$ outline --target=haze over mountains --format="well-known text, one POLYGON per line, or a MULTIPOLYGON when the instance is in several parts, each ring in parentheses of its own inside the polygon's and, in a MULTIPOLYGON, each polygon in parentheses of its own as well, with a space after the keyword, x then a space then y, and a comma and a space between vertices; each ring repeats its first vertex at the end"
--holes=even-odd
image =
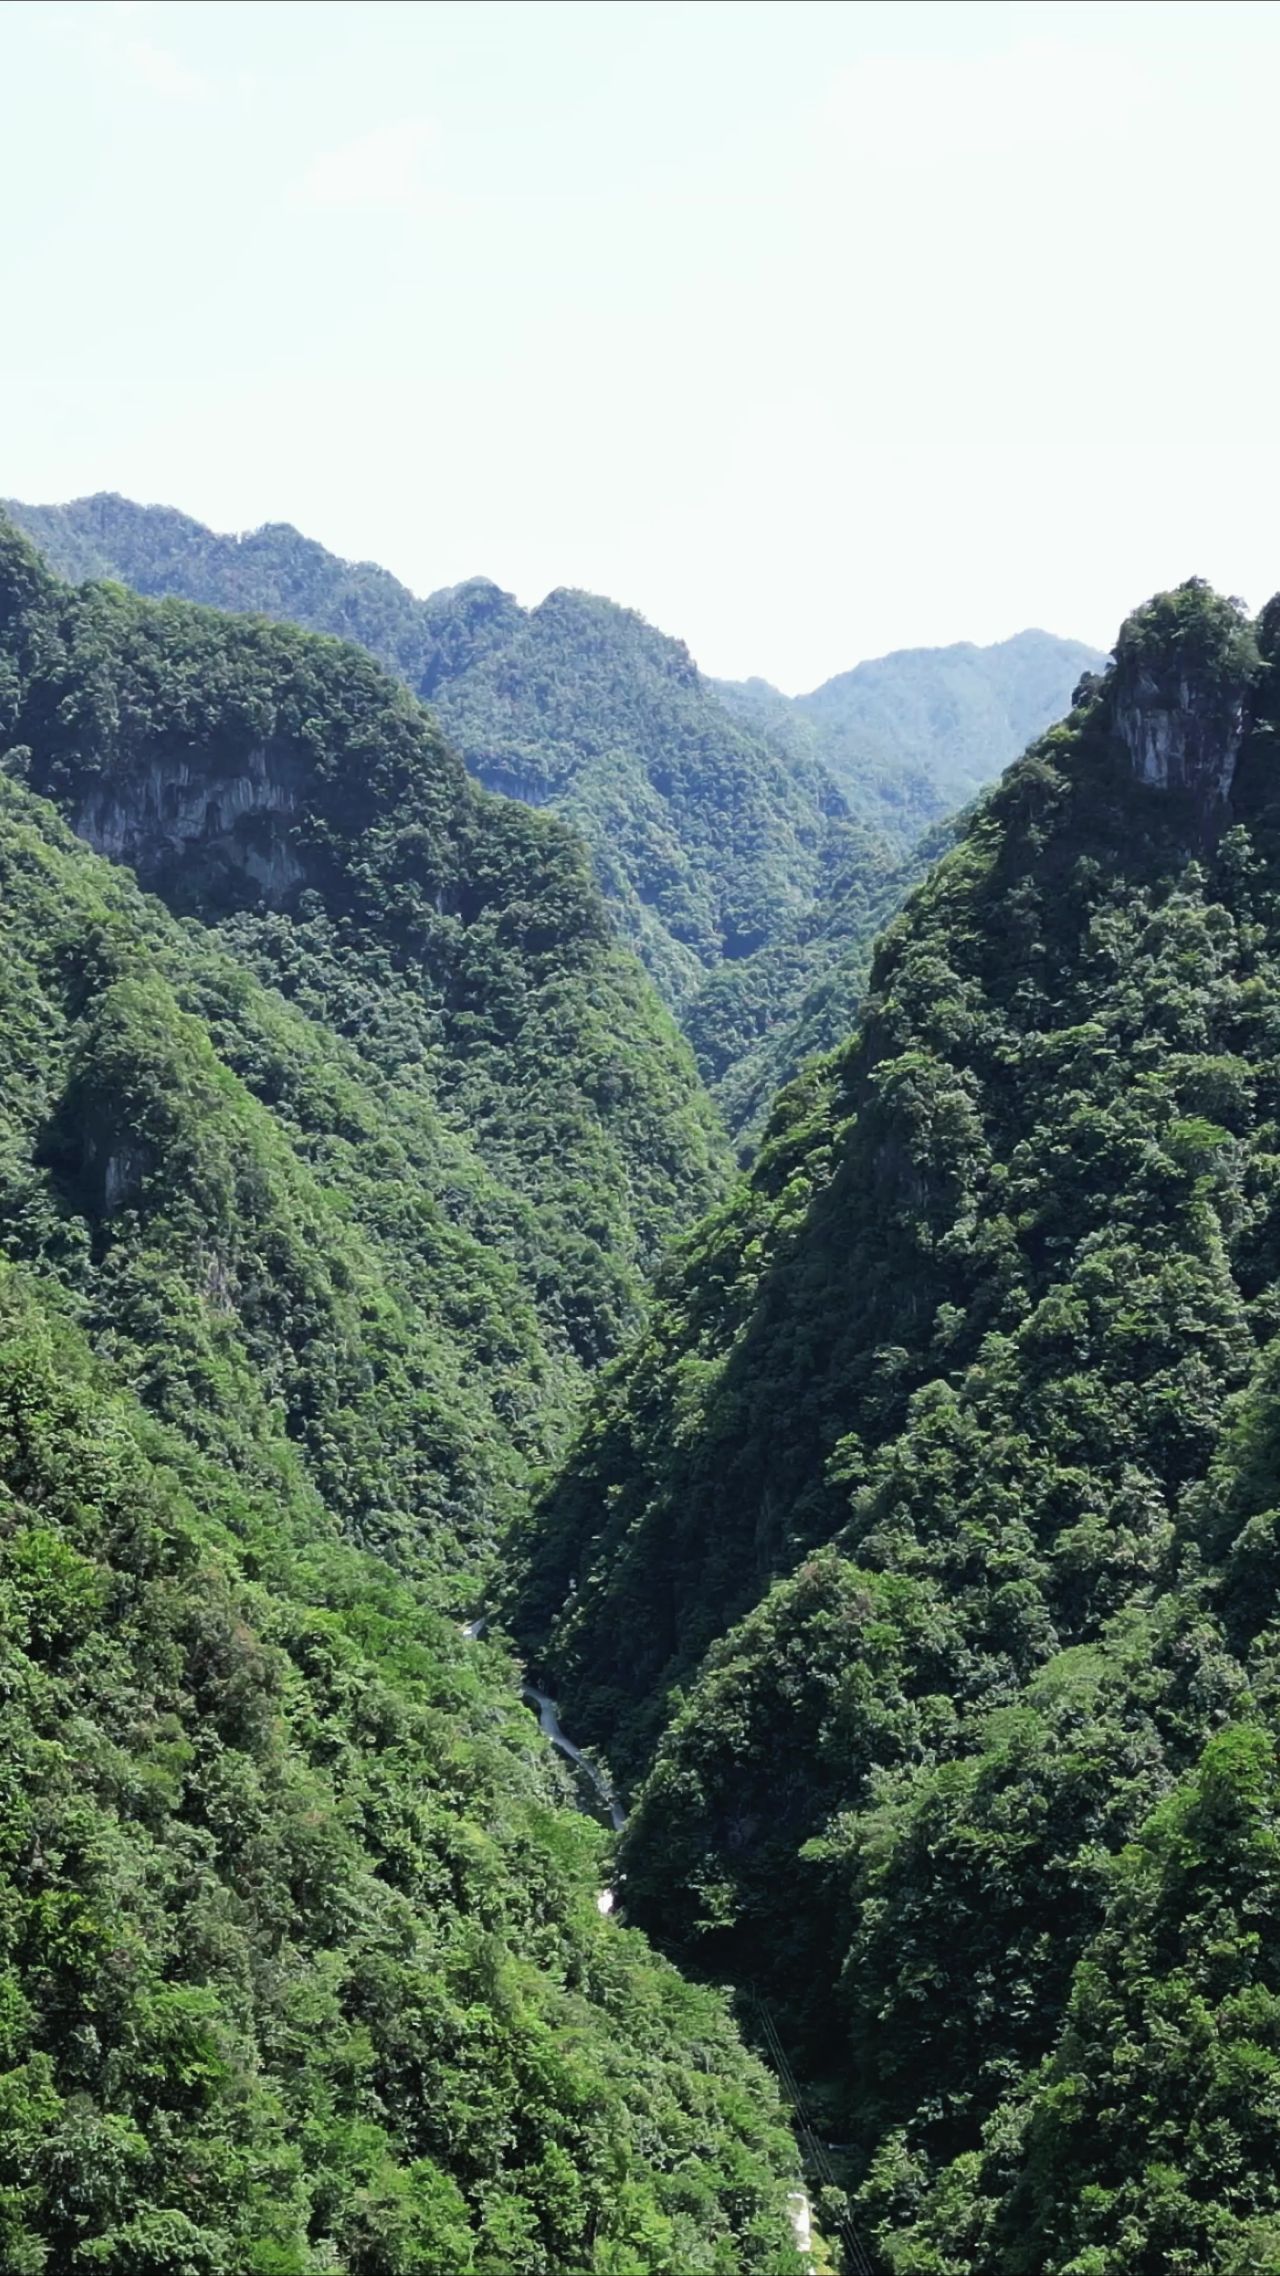
POLYGON ((341 561, 285 525, 268 526, 243 537, 219 536, 179 513, 104 494, 60 507, 8 506, 61 576, 120 579, 142 592, 259 612, 359 641, 430 704, 473 775, 488 787, 559 813, 584 834, 615 917, 681 1021, 732 1130, 752 1129, 774 1088, 810 1049, 836 1041, 857 1004, 870 940, 919 872, 913 853, 924 831, 960 810, 1038 730, 1063 713, 1081 673, 1103 659, 1078 643, 1026 632, 994 648, 907 652, 859 667, 793 704, 759 683, 715 685, 702 677, 683 646, 609 600, 561 589, 530 611, 481 578, 420 601, 382 569, 341 561))
POLYGON ((785 750, 818 758, 839 785, 852 810, 906 851, 929 825, 960 811, 1047 725, 1062 716, 1081 674, 1101 667, 1103 656, 1083 643, 1028 629, 986 648, 963 642, 944 648, 904 650, 859 664, 807 694, 789 700, 764 681, 712 682, 731 714, 785 750))

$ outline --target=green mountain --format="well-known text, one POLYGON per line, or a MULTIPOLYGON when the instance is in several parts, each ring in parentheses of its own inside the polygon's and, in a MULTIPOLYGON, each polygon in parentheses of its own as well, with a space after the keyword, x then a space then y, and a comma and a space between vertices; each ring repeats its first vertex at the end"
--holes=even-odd
POLYGON ((780 1099, 754 1169, 669 1269, 645 1334, 602 1383, 568 1462, 528 1521, 516 1623, 580 1734, 603 1747, 634 1793, 621 1859, 629 1913, 694 1966, 753 1990, 783 2034, 880 2268, 939 2276, 1128 2276, 1280 2269, 1280 1934, 1280 1619, 1280 788, 1280 599, 1257 622, 1194 582, 1142 608, 1121 630, 1114 669, 1008 773, 882 940, 858 1033, 780 1099))
POLYGON ((803 756, 782 758, 734 724, 680 643, 658 633, 632 612, 585 593, 558 590, 531 612, 480 578, 421 602, 380 569, 341 562, 288 527, 270 526, 243 538, 219 536, 176 512, 101 495, 50 509, 13 504, 10 510, 60 573, 73 578, 119 578, 139 591, 262 613, 360 641, 431 705, 474 776, 486 787, 557 812, 583 832, 624 936, 639 950, 673 1009, 689 1007, 709 973, 802 932, 852 845, 880 869, 891 859, 867 831, 851 836, 844 801, 820 765, 803 756))
POLYGON ((792 2266, 785 2202, 797 2165, 771 2081, 741 2045, 725 2007, 597 1909, 609 1837, 573 1808, 502 1645, 459 1629, 491 1569, 493 1541, 556 1446, 584 1359, 617 1332, 653 1244, 717 1177, 687 1054, 607 927, 572 840, 556 825, 476 792, 416 706, 356 650, 107 588, 59 588, 11 530, 0 533, 0 2267, 22 2276, 669 2276, 792 2266))
POLYGON ((684 1028, 731 1131, 754 1135, 773 1091, 811 1049, 838 1041, 860 1001, 873 937, 924 869, 915 840, 972 798, 1033 735, 1066 710, 1080 670, 1101 660, 1078 644, 1027 632, 997 648, 918 651, 862 666, 793 705, 760 682, 718 688, 698 673, 685 648, 627 610, 589 594, 559 590, 530 612, 480 578, 422 601, 378 567, 345 563, 285 525, 270 525, 241 538, 218 535, 180 513, 103 494, 60 507, 9 506, 56 570, 70 579, 118 578, 141 592, 264 614, 361 642, 432 707, 475 778, 490 789, 555 812, 582 832, 620 932, 638 951, 684 1028))
MULTIPOLYGON (((174 602, 144 604, 116 585, 59 588, 13 536, 0 557, 0 629, 8 638, 0 729, 12 747, 7 766, 60 804, 80 837, 133 870, 179 913, 198 913, 246 966, 349 1042, 372 1076, 463 1139, 502 1194, 503 1237, 557 1341, 591 1363, 636 1319, 644 1277, 671 1233, 710 1199, 722 1178, 724 1146, 688 1054, 634 959, 615 942, 574 836, 553 820, 477 790, 422 709, 360 651, 251 618, 217 616, 174 602)), ((465 1174, 451 1209, 487 1228, 496 1202, 479 1203, 465 1174)))
POLYGON ((790 700, 762 680, 712 683, 735 720, 797 763, 820 763, 839 785, 851 812, 905 855, 929 828, 966 807, 1031 740, 1067 712, 1080 677, 1103 663, 1099 651, 1031 628, 986 648, 963 643, 941 648, 906 650, 860 664, 808 694, 790 700))

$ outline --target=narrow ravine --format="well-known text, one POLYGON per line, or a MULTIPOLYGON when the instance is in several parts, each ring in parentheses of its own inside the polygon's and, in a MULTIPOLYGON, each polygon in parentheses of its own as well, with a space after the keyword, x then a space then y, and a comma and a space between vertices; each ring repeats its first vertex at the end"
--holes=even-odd
MULTIPOLYGON (((522 1685, 522 1698, 536 1710, 540 1732, 587 1778, 615 1833, 624 1828, 627 1816, 606 1777, 563 1730, 555 1700, 527 1681, 522 1685)), ((806 2190, 797 2189, 787 2195, 787 2217, 797 2255, 810 2256, 813 2251, 810 2199, 806 2190)), ((479 1615, 462 1626, 462 1635, 469 1640, 481 1638, 488 1624, 486 1615, 479 1615)), ((617 1893, 607 1886, 597 1893, 597 1909, 604 1915, 613 1913, 617 1893)))
MULTIPOLYGON (((522 1697, 536 1709, 540 1731, 565 1757, 586 1775, 614 1832, 620 1832, 626 1823, 626 1815, 607 1778, 564 1731, 559 1719, 557 1702, 527 1681, 522 1687, 522 1697)), ((468 1640, 476 1640, 482 1636, 488 1624, 488 1616, 481 1614, 461 1626, 461 1634, 468 1640)))

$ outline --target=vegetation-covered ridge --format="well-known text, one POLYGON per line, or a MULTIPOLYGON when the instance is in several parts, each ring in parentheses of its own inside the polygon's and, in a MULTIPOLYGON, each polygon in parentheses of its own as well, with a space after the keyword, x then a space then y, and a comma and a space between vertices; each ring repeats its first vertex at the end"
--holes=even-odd
POLYGON ((583 833, 616 921, 678 1013, 731 1130, 754 1133, 775 1087, 811 1049, 839 1041, 860 999, 871 940, 922 871, 915 840, 961 806, 1066 705, 1081 668, 1100 659, 1077 644, 1030 632, 991 650, 921 651, 864 666, 793 704, 762 685, 717 688, 696 670, 684 645, 601 597, 561 589, 530 612, 482 578, 420 600, 379 567, 344 562, 286 525, 225 537, 174 511, 103 494, 59 507, 10 506, 58 572, 73 579, 118 577, 142 592, 265 614, 359 641, 434 707, 473 775, 491 788, 559 813, 583 833))
MULTIPOLYGON (((71 576, 119 576, 139 590, 268 614, 359 639, 434 709, 475 777, 488 787, 564 816, 583 832, 623 933, 640 951, 670 1004, 688 1008, 708 973, 802 934, 840 864, 854 848, 873 878, 893 864, 870 832, 851 833, 843 798, 813 759, 780 757, 733 722, 678 641, 664 637, 633 612, 587 593, 559 590, 530 612, 483 578, 419 600, 380 569, 342 562, 291 529, 274 525, 241 538, 219 536, 178 513, 103 495, 54 509, 14 505, 12 511, 58 569, 71 576)), ((772 972, 752 994, 745 1038, 730 1019, 715 1029, 706 1069, 713 1080, 776 1014, 780 977, 772 972)), ((706 1007, 700 1031, 712 1027, 714 1008, 706 1007)))
POLYGON ((712 1196, 723 1178, 724 1144, 688 1053, 636 961, 613 937, 575 838, 557 822, 477 790, 422 709, 360 650, 260 620, 138 598, 117 585, 58 586, 16 532, 0 524, 0 743, 7 771, 54 799, 88 843, 126 863, 173 908, 208 923, 238 960, 343 1040, 404 1116, 425 1118, 448 1137, 436 1187, 444 1209, 511 1255, 554 1343, 593 1363, 636 1317, 645 1275, 673 1231, 712 1196))
POLYGON ((645 1335, 602 1385, 569 1463, 533 1518, 519 1619, 580 1735, 606 1747, 636 1794, 622 1853, 631 1913, 704 1967, 766 1995, 846 2154, 844 2177, 883 2268, 926 2276, 1131 2276, 1280 2269, 1280 2011, 1277 1541, 1280 1451, 1280 602, 1256 623, 1194 581, 1138 611, 1120 633, 1114 669, 1008 773, 881 943, 859 1034, 782 1096, 754 1170, 670 1270, 645 1335))
MULTIPOLYGON (((424 1051, 395 933, 432 850, 460 846, 457 892, 501 891, 510 844, 486 847, 486 811, 398 694, 342 649, 112 592, 59 593, 16 544, 6 555, 1 666, 7 726, 0 831, 0 2268, 25 2276, 780 2276, 794 2259, 784 2205, 796 2162, 771 2081, 740 2044, 722 1999, 691 1986, 595 1904, 608 1864, 605 1835, 574 1810, 502 1647, 459 1630, 535 1464, 552 1456, 579 1369, 572 1326, 593 1315, 553 1302, 557 1228, 527 1159, 460 1115, 469 1050, 481 1059, 487 991, 515 1017, 545 1004, 525 969, 543 846, 565 842, 520 812, 530 893, 424 1051), (354 801, 397 764, 401 787, 358 839, 334 824, 341 784, 288 809, 232 806, 227 782, 298 782, 351 754, 367 701, 354 801), (39 778, 77 814, 119 815, 128 843, 181 906, 225 911, 219 926, 173 915, 14 776, 39 778), (267 867, 296 858, 335 937, 318 977, 287 944, 286 926, 321 921, 254 898, 251 856, 267 867), (395 861, 407 801, 435 787, 463 816, 395 861), (170 784, 229 824, 175 847, 170 784), (249 731, 263 771, 239 770, 249 731), (323 1016, 347 1001, 344 1037, 323 1016)), ((585 1143, 572 1232, 610 1247, 585 1143)), ((634 969, 590 928, 566 949, 568 973, 634 969)), ((569 909, 598 906, 575 866, 569 909)))
POLYGON ((809 693, 788 699, 762 680, 712 683, 735 718, 780 751, 823 765, 842 791, 853 814, 905 854, 929 828, 968 805, 1033 738, 1066 712, 1081 674, 1100 667, 1104 657, 1084 644, 1031 628, 983 648, 964 641, 947 647, 904 650, 861 663, 809 693))

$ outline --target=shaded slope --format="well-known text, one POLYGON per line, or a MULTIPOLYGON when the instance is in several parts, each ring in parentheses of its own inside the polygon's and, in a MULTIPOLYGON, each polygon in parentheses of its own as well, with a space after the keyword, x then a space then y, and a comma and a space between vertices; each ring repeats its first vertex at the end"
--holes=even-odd
POLYGON ((752 1177, 692 1241, 636 1351, 603 1384, 571 1461, 533 1522, 521 1616, 576 1729, 637 1781, 623 1859, 632 1912, 712 1970, 763 1990, 849 2145, 846 2177, 889 2268, 1126 2276, 1181 2264, 1233 2271, 1276 2264, 1280 2199, 1267 2132, 1280 2088, 1280 1952, 1270 1920, 1276 1871, 1275 1334, 1280 1318, 1280 1116, 1276 608, 1260 620, 1261 657, 1234 607, 1192 584, 1149 605, 1123 629, 1114 675, 1009 773, 882 943, 859 1037, 783 1097, 752 1177))
POLYGON ((0 534, 0 630, 8 768, 54 798, 88 842, 128 864, 176 909, 215 924, 241 961, 344 1037, 378 1079, 414 1096, 463 1139, 506 1197, 509 1243, 554 1339, 594 1361, 635 1315, 644 1275, 672 1231, 717 1187, 723 1147, 688 1054, 637 965, 613 939, 574 838, 553 821, 477 791, 422 710, 360 651, 255 620, 136 599, 117 586, 57 587, 17 536, 0 534))

